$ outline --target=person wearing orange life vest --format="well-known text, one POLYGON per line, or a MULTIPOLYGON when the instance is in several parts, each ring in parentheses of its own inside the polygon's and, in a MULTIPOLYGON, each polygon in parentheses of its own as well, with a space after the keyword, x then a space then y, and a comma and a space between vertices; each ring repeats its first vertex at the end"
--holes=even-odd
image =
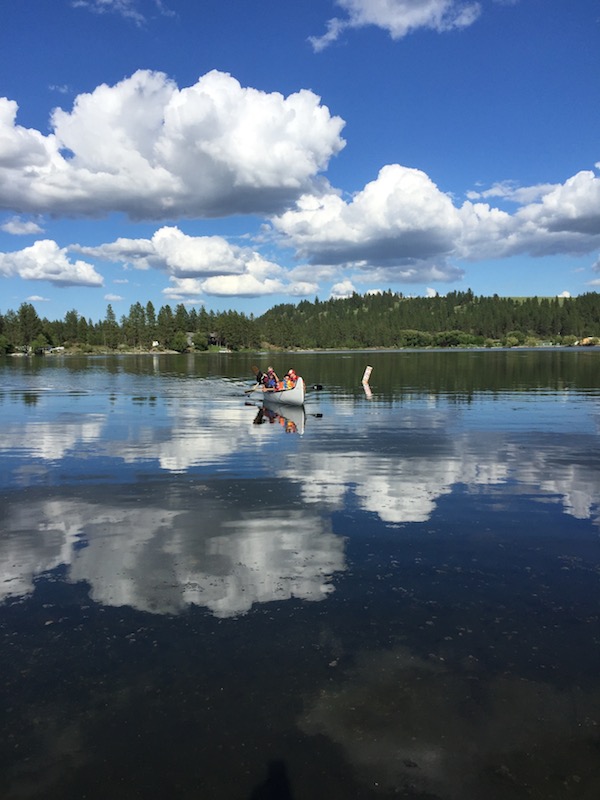
POLYGON ((297 380, 297 376, 294 370, 290 368, 284 377, 284 388, 287 389, 293 388, 296 384, 297 380))

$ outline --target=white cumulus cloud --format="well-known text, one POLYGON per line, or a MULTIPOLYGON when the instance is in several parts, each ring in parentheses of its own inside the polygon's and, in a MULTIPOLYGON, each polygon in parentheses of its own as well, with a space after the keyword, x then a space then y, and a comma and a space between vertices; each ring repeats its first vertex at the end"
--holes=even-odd
POLYGON ((316 264, 334 264, 374 270, 383 278, 387 275, 406 280, 423 280, 426 261, 430 279, 445 280, 458 277, 461 272, 445 263, 446 256, 452 252, 462 229, 459 213, 449 198, 422 171, 393 164, 382 168, 376 180, 371 182, 348 202, 334 193, 319 197, 304 195, 295 208, 273 219, 274 228, 305 258, 316 264))
POLYGON ((13 216, 0 226, 0 230, 1 230, 12 235, 28 235, 41 233, 43 229, 38 223, 32 220, 26 220, 16 216, 13 216))
POLYGON ((60 248, 53 240, 39 240, 32 245, 19 251, 4 253, 0 253, 0 274, 6 277, 18 276, 26 280, 36 280, 47 281, 58 286, 99 286, 103 285, 103 279, 91 264, 79 260, 75 261, 70 260, 65 248, 60 248))
POLYGON ((344 122, 333 116, 312 91, 301 90, 286 97, 241 86, 233 76, 215 70, 201 77, 193 86, 180 89, 164 73, 141 70, 112 86, 102 84, 90 93, 78 95, 70 112, 57 107, 51 116, 51 134, 21 127, 16 123, 17 103, 0 97, 0 206, 21 213, 51 213, 55 215, 96 216, 119 210, 134 219, 218 216, 239 213, 276 212, 312 186, 329 161, 345 144, 340 135, 344 122))
POLYGON ((315 292, 316 284, 290 274, 280 265, 266 259, 258 252, 249 247, 242 247, 230 244, 225 238, 218 236, 189 236, 176 227, 165 226, 155 232, 151 239, 121 239, 94 247, 73 245, 70 249, 92 258, 131 264, 140 269, 156 269, 169 274, 170 285, 162 291, 171 300, 182 300, 203 295, 252 297, 275 294, 285 291, 295 296, 305 296, 315 292))
POLYGON ((134 239, 120 238, 113 242, 93 247, 74 245, 69 249, 83 254, 89 257, 132 265, 139 269, 156 269, 161 270, 176 278, 194 278, 244 274, 251 266, 255 271, 272 269, 274 265, 268 266, 254 250, 230 244, 226 239, 220 236, 189 236, 175 226, 164 226, 155 232, 151 239, 134 239))
POLYGON ((285 290, 285 283, 281 279, 264 277, 260 278, 251 273, 238 276, 226 276, 209 278, 202 283, 203 291, 208 294, 216 296, 231 296, 254 297, 264 295, 278 294, 285 290))
POLYGON ((202 281, 194 278, 179 278, 171 277, 169 286, 161 291, 170 300, 176 302, 199 298, 202 294, 202 281))
MULTIPOLYGON (((538 200, 521 205, 512 215, 486 204, 467 201, 460 210, 460 216, 464 226, 462 238, 457 248, 457 254, 470 260, 482 258, 499 258, 526 253, 533 256, 589 253, 600 247, 600 180, 591 170, 584 170, 567 179, 564 183, 545 187, 538 200)), ((533 197, 540 187, 532 187, 530 194, 526 188, 520 191, 521 198, 533 197)))
POLYGON ((306 259, 317 275, 329 268, 337 272, 338 278, 349 269, 355 270, 354 280, 361 281, 360 275, 368 272, 370 281, 417 283, 451 282, 464 275, 460 262, 510 257, 519 254, 534 256, 589 253, 600 248, 600 179, 591 171, 582 171, 560 184, 516 188, 510 181, 473 194, 460 207, 422 171, 391 163, 382 168, 377 178, 347 200, 334 191, 322 195, 306 194, 299 199, 294 207, 272 219, 272 226, 285 245, 294 247, 300 257, 306 259), (512 213, 473 198, 500 196, 518 205, 512 213))
POLYGON ((350 280, 345 280, 340 282, 333 285, 331 289, 331 297, 335 299, 339 299, 349 297, 353 294, 356 290, 354 286, 350 280))
POLYGON ((551 233, 570 233, 596 237, 600 235, 600 180, 590 169, 577 173, 562 184, 553 187, 551 191, 546 192, 540 202, 523 209, 520 214, 526 222, 532 222, 551 233))

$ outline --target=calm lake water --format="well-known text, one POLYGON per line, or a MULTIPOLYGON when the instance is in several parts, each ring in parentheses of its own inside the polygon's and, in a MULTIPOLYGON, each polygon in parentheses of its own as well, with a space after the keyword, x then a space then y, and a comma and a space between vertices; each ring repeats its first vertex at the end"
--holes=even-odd
POLYGON ((0 361, 0 688, 0 794, 2 798, 86 799, 173 798, 220 800, 347 800, 402 798, 429 800, 596 799, 600 792, 600 349, 531 351, 338 353, 269 356, 280 375, 292 365, 311 387, 305 409, 282 417, 262 413, 257 395, 249 393, 253 366, 267 367, 266 355, 222 355, 12 359, 0 361), (373 366, 370 398, 360 383, 366 365, 373 366))

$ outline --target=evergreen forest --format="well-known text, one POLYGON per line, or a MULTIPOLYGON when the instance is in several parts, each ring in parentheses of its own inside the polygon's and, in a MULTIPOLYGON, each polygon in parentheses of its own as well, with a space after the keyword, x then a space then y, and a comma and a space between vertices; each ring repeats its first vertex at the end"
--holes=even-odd
POLYGON ((407 297, 391 291, 361 295, 356 293, 346 298, 278 304, 259 317, 235 311, 215 312, 178 305, 174 308, 167 304, 156 310, 152 302, 136 303, 118 320, 110 303, 103 320, 86 319, 73 308, 60 320, 41 319, 31 303, 22 303, 18 310, 0 314, 0 354, 24 352, 45 353, 57 348, 86 353, 113 351, 203 351, 216 348, 232 350, 279 349, 346 349, 424 347, 474 347, 600 344, 600 293, 591 292, 570 298, 548 297, 512 298, 476 296, 468 289, 430 297, 407 297))

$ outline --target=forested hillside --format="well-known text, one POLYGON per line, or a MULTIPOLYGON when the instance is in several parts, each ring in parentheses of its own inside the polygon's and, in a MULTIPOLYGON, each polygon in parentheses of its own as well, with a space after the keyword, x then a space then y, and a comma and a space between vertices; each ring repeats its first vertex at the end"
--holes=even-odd
POLYGON ((62 320, 41 319, 31 304, 23 303, 16 312, 11 310, 0 316, 0 353, 31 350, 41 352, 53 347, 77 348, 89 352, 100 350, 206 350, 212 347, 225 347, 233 350, 269 347, 284 349, 367 348, 536 345, 542 343, 571 345, 585 339, 595 343, 600 335, 600 293, 588 293, 572 298, 523 298, 477 297, 469 290, 435 297, 407 297, 390 291, 364 295, 354 294, 348 298, 277 305, 258 318, 234 311, 214 312, 164 305, 157 313, 151 301, 144 306, 138 302, 118 321, 110 304, 102 321, 87 320, 75 310, 69 311, 62 320))
POLYGON ((346 299, 279 305, 269 311, 258 320, 264 338, 275 345, 307 348, 340 347, 406 347, 511 344, 536 343, 543 340, 558 343, 571 343, 584 337, 600 335, 600 294, 590 293, 573 298, 521 298, 477 297, 469 290, 465 292, 451 292, 445 296, 408 298, 391 291, 363 296, 356 294, 346 299))

